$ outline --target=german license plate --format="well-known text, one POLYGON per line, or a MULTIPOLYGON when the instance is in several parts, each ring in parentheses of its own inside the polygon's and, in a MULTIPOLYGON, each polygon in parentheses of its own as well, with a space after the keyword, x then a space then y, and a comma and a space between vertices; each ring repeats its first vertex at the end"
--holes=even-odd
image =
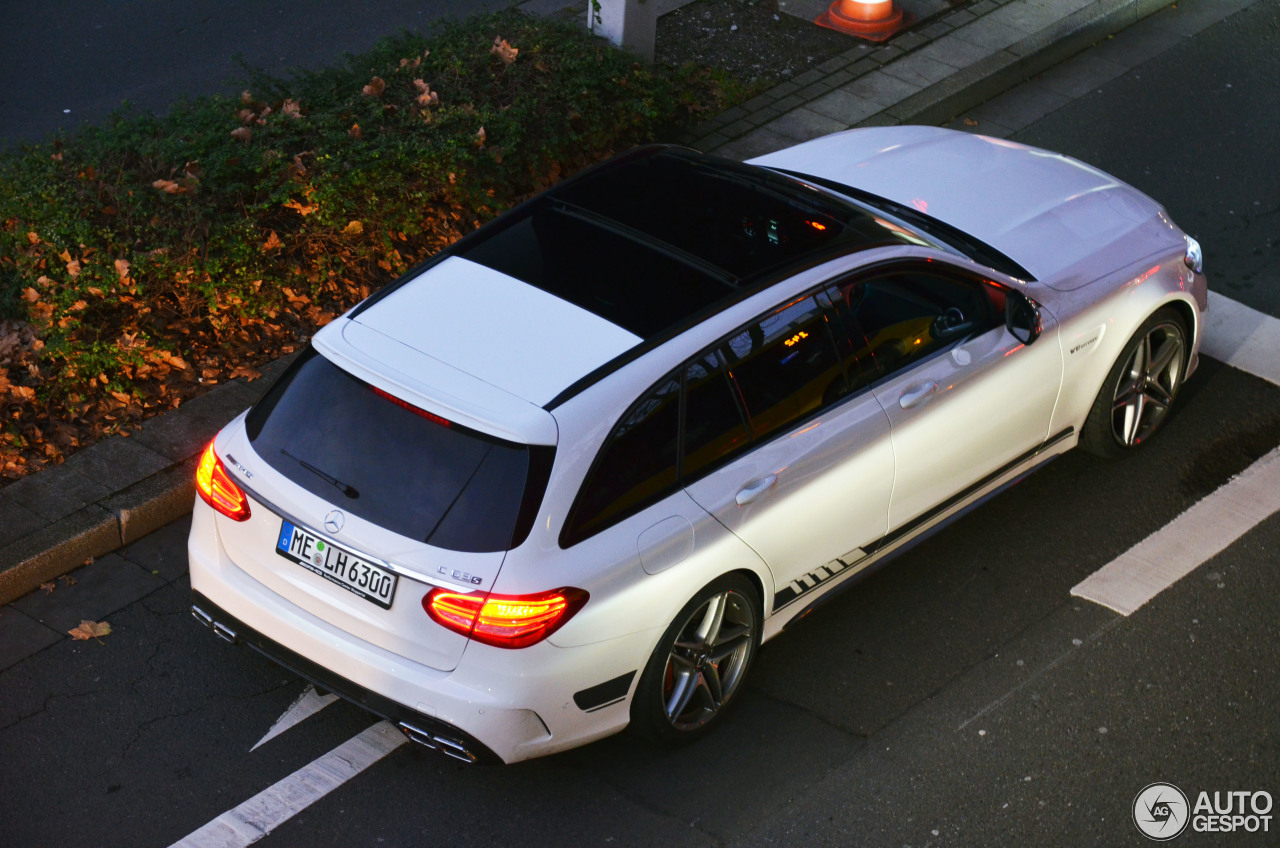
POLYGON ((369 561, 361 555, 331 544, 304 528, 284 519, 276 547, 277 553, 353 593, 385 609, 390 609, 398 579, 395 574, 369 561))

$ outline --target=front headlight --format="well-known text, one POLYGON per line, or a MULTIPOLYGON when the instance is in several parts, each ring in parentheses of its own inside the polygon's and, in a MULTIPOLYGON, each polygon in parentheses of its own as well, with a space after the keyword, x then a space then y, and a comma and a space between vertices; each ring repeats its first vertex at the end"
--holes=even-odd
POLYGON ((1185 264, 1197 274, 1203 274, 1203 256, 1201 247, 1197 240, 1189 236, 1184 236, 1186 243, 1186 253, 1184 258, 1185 264))

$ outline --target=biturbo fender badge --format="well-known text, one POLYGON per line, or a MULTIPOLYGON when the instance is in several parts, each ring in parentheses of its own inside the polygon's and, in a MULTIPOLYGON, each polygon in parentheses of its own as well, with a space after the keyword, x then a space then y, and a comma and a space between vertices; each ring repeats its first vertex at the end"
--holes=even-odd
POLYGON ((1104 324, 1091 333, 1089 332, 1080 333, 1072 341, 1068 351, 1069 356, 1084 353, 1091 353, 1099 347, 1098 343, 1101 341, 1106 329, 1106 325, 1104 324))

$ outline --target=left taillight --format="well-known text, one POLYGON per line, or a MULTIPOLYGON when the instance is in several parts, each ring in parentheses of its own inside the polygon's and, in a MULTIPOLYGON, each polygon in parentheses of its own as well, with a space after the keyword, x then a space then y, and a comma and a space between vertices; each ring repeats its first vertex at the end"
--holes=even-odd
POLYGON ((215 452, 211 441, 202 455, 196 471, 196 482, 197 490, 203 500, 220 513, 237 521, 245 521, 251 516, 247 496, 231 478, 215 452))
POLYGON ((522 648, 546 638, 570 619, 589 599, 588 593, 580 589, 568 588, 528 595, 466 594, 437 588, 425 595, 422 602, 425 610, 432 619, 442 626, 486 644, 504 648, 522 648))

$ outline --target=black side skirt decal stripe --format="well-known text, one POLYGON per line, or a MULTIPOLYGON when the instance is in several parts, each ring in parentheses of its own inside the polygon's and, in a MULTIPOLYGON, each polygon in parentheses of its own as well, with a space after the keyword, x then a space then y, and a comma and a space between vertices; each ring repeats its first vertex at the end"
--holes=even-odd
POLYGON ((1074 431, 1074 427, 1068 427, 1035 447, 1025 452, 975 483, 894 531, 865 545, 861 550, 862 556, 848 559, 841 558, 826 564, 803 576, 775 594, 773 609, 776 611, 793 602, 825 582, 877 552, 911 535, 1020 465, 1030 460, 1071 436, 1074 431))

